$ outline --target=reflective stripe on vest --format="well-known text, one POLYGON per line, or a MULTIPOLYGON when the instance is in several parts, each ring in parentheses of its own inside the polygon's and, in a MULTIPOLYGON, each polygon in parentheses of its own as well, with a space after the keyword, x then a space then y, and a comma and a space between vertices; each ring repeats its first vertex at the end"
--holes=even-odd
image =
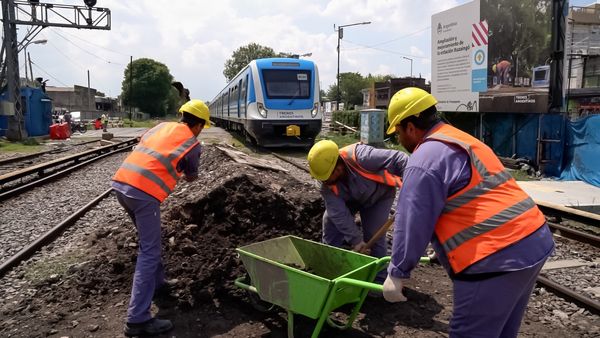
POLYGON ((545 219, 534 202, 517 184, 492 151, 483 143, 471 136, 447 124, 442 124, 425 137, 425 141, 433 139, 447 143, 458 145, 468 153, 471 163, 471 179, 468 185, 448 198, 435 228, 436 235, 443 247, 454 273, 458 273, 474 263, 522 239, 535 231, 545 223, 545 219))
MULTIPOLYGON (((394 187, 401 187, 402 183, 401 178, 389 172, 388 170, 384 169, 377 172, 372 172, 365 169, 358 163, 356 155, 356 147, 358 143, 355 143, 342 148, 339 151, 340 156, 348 166, 363 177, 372 181, 394 187)), ((334 192, 335 195, 339 195, 339 189, 336 184, 327 186, 334 192)))
POLYGON ((113 180, 125 183, 137 188, 151 195, 162 202, 173 190, 182 173, 177 171, 177 163, 199 142, 186 124, 172 122, 162 123, 145 133, 141 138, 140 143, 125 160, 113 178, 113 180))

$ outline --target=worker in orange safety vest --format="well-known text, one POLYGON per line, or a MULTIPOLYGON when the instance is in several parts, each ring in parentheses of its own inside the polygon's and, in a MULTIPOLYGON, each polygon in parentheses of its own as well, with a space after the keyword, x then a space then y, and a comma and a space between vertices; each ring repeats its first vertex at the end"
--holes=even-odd
MULTIPOLYGON (((333 141, 323 140, 316 143, 311 149, 308 155, 309 166, 312 177, 322 182, 321 193, 325 203, 326 210, 323 216, 323 232, 322 239, 324 243, 338 247, 348 247, 358 252, 369 253, 373 256, 382 257, 387 255, 386 241, 385 236, 376 241, 369 251, 365 251, 366 244, 383 224, 388 220, 390 210, 394 201, 397 187, 401 186, 401 178, 408 156, 400 151, 385 149, 379 149, 363 144, 353 144, 340 149, 333 141), (360 213, 361 228, 355 222, 356 213, 360 213)), ((375 280, 382 283, 387 273, 383 270, 375 280)))
POLYGON ((474 137, 442 121, 435 107, 437 100, 430 94, 420 88, 405 88, 396 93, 391 100, 388 112, 390 124, 387 134, 396 133, 399 141, 411 154, 403 174, 403 185, 398 198, 393 238, 391 262, 388 268, 388 276, 383 286, 383 294, 387 301, 395 302, 407 300, 402 292, 403 280, 409 278, 421 255, 430 241, 453 283, 454 301, 453 315, 450 324, 450 337, 516 337, 531 293, 540 270, 547 258, 553 251, 554 243, 544 216, 535 203, 518 185, 491 149, 474 137))
POLYGON ((173 326, 170 321, 151 317, 150 308, 155 291, 166 288, 169 284, 165 279, 161 257, 161 236, 160 203, 165 200, 174 189, 182 175, 187 181, 194 181, 198 176, 198 170, 201 147, 197 139, 202 129, 210 127, 209 110, 203 101, 191 100, 181 106, 179 110, 182 114, 180 122, 164 122, 147 131, 141 138, 139 143, 125 160, 114 176, 112 186, 115 191, 119 202, 130 216, 137 229, 139 243, 139 247, 131 295, 124 332, 128 336, 157 335, 171 330, 173 326))

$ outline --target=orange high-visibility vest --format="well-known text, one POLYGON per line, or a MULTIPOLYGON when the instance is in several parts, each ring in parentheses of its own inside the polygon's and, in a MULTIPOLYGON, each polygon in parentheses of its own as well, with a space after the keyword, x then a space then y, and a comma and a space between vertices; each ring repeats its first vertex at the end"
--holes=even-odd
POLYGON ((471 165, 471 179, 467 186, 447 198, 445 206, 435 226, 435 234, 442 245, 454 273, 458 273, 474 263, 517 242, 531 234, 545 224, 545 217, 534 202, 518 185, 491 149, 474 137, 448 124, 442 124, 425 137, 425 140, 436 140, 462 147, 469 154, 471 165))
POLYGON ((114 176, 112 180, 130 185, 156 198, 161 202, 172 192, 182 172, 177 171, 177 164, 198 142, 195 136, 187 125, 174 122, 164 122, 151 129, 143 135, 139 143, 125 160, 114 176))
MULTIPOLYGON (((402 181, 400 177, 390 173, 386 168, 377 172, 372 172, 365 169, 358 163, 356 155, 356 145, 359 143, 355 143, 342 148, 339 151, 340 156, 348 166, 363 177, 372 181, 394 187, 401 187, 402 181)), ((329 186, 336 195, 339 195, 339 191, 337 184, 329 185, 329 186)))

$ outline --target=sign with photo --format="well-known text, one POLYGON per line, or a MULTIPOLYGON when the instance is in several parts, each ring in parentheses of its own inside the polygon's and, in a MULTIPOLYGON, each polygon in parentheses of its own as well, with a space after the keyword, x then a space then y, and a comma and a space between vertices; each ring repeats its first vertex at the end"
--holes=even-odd
POLYGON ((476 0, 432 16, 432 93, 438 100, 438 110, 445 111, 516 112, 542 113, 547 111, 551 49, 551 0, 476 0))

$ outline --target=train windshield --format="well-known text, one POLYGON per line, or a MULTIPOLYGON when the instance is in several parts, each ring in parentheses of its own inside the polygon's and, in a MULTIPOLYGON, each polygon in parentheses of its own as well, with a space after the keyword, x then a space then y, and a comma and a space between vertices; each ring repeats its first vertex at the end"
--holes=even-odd
POLYGON ((264 69, 262 73, 265 84, 266 92, 266 96, 270 99, 305 99, 310 98, 311 86, 311 74, 310 70, 290 70, 268 69, 264 69))

